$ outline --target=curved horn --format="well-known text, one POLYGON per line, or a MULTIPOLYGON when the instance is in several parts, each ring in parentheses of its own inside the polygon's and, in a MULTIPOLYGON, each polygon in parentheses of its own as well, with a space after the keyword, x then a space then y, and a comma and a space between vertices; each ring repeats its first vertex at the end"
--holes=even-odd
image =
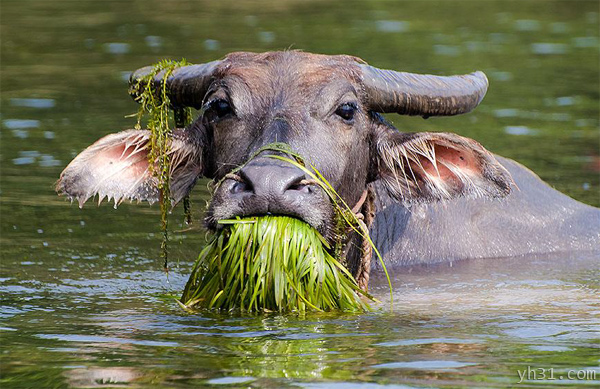
POLYGON ((476 72, 466 75, 446 76, 423 75, 379 69, 368 65, 361 65, 363 82, 368 98, 370 109, 377 112, 388 113, 393 112, 406 115, 419 115, 425 118, 432 116, 448 116, 466 113, 474 109, 482 100, 487 90, 488 84, 487 78, 483 72, 476 72))
MULTIPOLYGON (((215 69, 222 61, 213 61, 208 63, 202 64, 184 66, 176 69, 170 74, 166 82, 167 92, 172 106, 177 107, 193 107, 197 109, 201 107, 204 96, 212 80, 212 76, 215 69)), ((134 100, 138 101, 139 95, 139 88, 135 87, 140 80, 153 72, 154 66, 148 66, 136 70, 130 77, 129 83, 130 87, 130 94, 134 100)), ((164 77, 165 71, 160 71, 154 78, 154 83, 157 88, 160 85, 164 77)))

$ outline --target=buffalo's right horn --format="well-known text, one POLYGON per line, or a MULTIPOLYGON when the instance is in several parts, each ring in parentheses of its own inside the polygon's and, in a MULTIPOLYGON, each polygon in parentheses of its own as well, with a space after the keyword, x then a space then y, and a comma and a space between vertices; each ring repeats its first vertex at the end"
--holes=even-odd
POLYGON ((419 115, 424 117, 457 115, 469 112, 479 104, 487 91, 488 81, 484 73, 478 71, 467 75, 445 76, 424 75, 380 69, 365 64, 361 64, 363 82, 369 103, 369 109, 376 112, 389 113, 397 113, 405 115, 419 115))
MULTIPOLYGON (((203 99, 212 80, 212 76, 215 69, 222 61, 213 61, 208 63, 184 66, 173 70, 166 80, 167 95, 173 107, 192 107, 198 109, 202 106, 203 99)), ((149 66, 136 70, 131 76, 129 81, 130 89, 130 95, 137 101, 139 97, 141 88, 135 87, 140 81, 153 72, 154 66, 149 66)), ((166 72, 165 70, 157 73, 153 80, 156 90, 162 86, 162 82, 166 72)))

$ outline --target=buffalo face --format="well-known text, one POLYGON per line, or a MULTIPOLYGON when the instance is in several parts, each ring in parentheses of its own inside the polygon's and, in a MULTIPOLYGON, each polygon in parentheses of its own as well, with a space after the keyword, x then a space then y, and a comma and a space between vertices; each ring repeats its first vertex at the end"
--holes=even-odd
MULTIPOLYGON (((438 133, 401 133, 383 121, 379 113, 394 112, 402 114, 428 116, 454 115, 470 111, 480 102, 487 88, 487 80, 481 72, 463 76, 442 77, 404 73, 374 68, 354 57, 318 55, 294 51, 257 54, 251 53, 234 53, 219 61, 176 69, 166 81, 170 101, 175 107, 188 106, 200 109, 200 115, 189 128, 176 130, 171 141, 171 193, 175 203, 186 195, 200 175, 218 182, 207 213, 206 222, 209 228, 215 229, 219 220, 248 215, 280 214, 294 216, 307 222, 327 236, 331 232, 334 212, 330 199, 302 170, 274 157, 286 154, 264 147, 274 143, 285 143, 325 177, 347 204, 355 205, 370 183, 379 180, 393 198, 402 202, 446 200, 459 196, 486 197, 502 197, 510 191, 510 177, 489 152, 475 141, 452 134, 438 133)), ((111 197, 117 202, 127 198, 153 201, 157 199, 156 179, 151 175, 147 160, 149 132, 142 130, 109 135, 82 152, 63 172, 57 186, 58 191, 83 201, 96 194, 111 197)), ((149 70, 143 68, 132 76, 138 79, 149 70)), ((159 73, 153 82, 161 82, 163 76, 159 73)))

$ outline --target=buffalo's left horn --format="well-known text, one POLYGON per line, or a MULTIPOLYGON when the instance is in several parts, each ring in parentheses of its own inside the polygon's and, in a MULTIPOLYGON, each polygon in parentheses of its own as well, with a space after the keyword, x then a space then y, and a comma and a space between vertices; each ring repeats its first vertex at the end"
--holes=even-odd
POLYGON ((370 110, 385 113, 397 113, 405 115, 419 115, 426 118, 430 116, 448 116, 466 113, 474 109, 482 100, 487 90, 488 80, 483 72, 475 72, 467 75, 445 76, 423 75, 379 69, 365 64, 361 64, 362 76, 370 110))
MULTIPOLYGON (((172 73, 168 76, 166 83, 167 94, 169 98, 171 105, 175 107, 193 107, 198 109, 202 106, 203 99, 212 80, 212 76, 215 69, 222 61, 214 61, 209 63, 185 66, 174 69, 172 73)), ((130 89, 130 94, 134 100, 138 101, 140 90, 136 86, 139 82, 152 72, 154 68, 151 65, 137 70, 132 74, 129 81, 130 89)), ((156 74, 153 80, 157 91, 161 85, 166 72, 164 70, 156 74)))

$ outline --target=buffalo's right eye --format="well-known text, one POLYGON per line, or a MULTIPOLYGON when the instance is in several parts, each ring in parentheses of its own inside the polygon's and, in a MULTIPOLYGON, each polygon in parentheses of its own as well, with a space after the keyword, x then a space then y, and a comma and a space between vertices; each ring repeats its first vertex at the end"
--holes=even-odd
POLYGON ((336 114, 347 122, 351 122, 354 118, 355 112, 356 114, 357 107, 355 103, 344 103, 337 108, 335 112, 336 114))
POLYGON ((219 99, 212 101, 209 105, 209 109, 211 109, 215 114, 218 118, 222 118, 226 116, 232 112, 232 108, 229 102, 223 99, 219 99))

